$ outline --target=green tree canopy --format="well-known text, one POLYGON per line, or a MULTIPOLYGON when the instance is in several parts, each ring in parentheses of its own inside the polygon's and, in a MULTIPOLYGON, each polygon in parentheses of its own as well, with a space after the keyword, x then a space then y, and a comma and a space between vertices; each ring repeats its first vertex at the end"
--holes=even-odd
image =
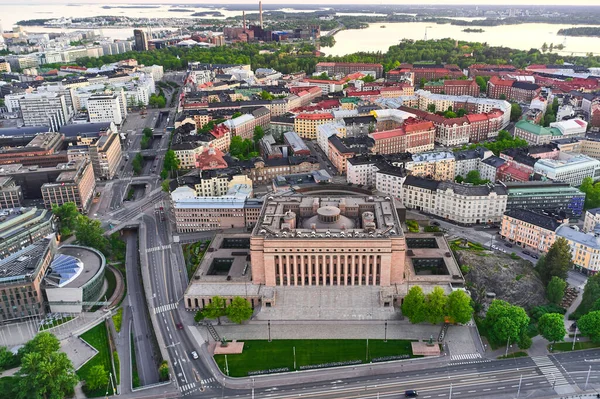
POLYGON ((564 340, 566 334, 566 330, 564 326, 564 318, 562 314, 556 313, 546 313, 539 319, 538 324, 538 331, 543 337, 549 341, 554 342, 560 341, 564 340))
POLYGON ((584 206, 585 209, 600 207, 600 182, 595 183, 591 177, 584 178, 580 187, 580 190, 586 194, 584 206))
POLYGON ((552 245, 545 256, 539 260, 536 266, 536 270, 537 270, 543 283, 547 285, 554 275, 564 280, 566 279, 568 270, 571 268, 572 260, 570 247, 567 240, 560 236, 552 245))
POLYGON ((60 348, 60 343, 58 339, 53 334, 46 332, 41 332, 32 339, 26 343, 23 347, 19 349, 19 357, 22 357, 30 353, 39 353, 42 357, 46 358, 52 353, 58 351, 60 348))
POLYGON ((416 324, 425 321, 425 296, 420 286, 413 286, 409 291, 403 301, 401 308, 403 315, 408 318, 411 323, 416 324))
POLYGON ((40 352, 29 352, 24 355, 21 361, 21 368, 16 375, 20 377, 19 384, 18 399, 42 398, 53 399, 60 399, 73 396, 74 388, 78 381, 72 364, 66 354, 57 350, 46 353, 50 348, 42 344, 40 352))
POLYGON ((226 314, 229 319, 235 323, 240 324, 245 321, 250 319, 252 315, 253 311, 251 304, 247 299, 237 296, 233 298, 233 299, 229 306, 226 309, 226 314))
POLYGON ((180 164, 180 160, 177 157, 174 150, 170 149, 165 152, 165 155, 163 163, 163 170, 165 170, 170 177, 171 173, 179 169, 180 164))
POLYGON ((483 77, 481 76, 476 76, 475 79, 476 83, 479 85, 480 91, 485 93, 487 90, 487 83, 483 77))
POLYGON ((92 367, 87 374, 85 382, 86 390, 91 391, 103 388, 107 386, 109 376, 103 365, 99 364, 92 367))
POLYGON ((437 324, 443 322, 446 314, 446 307, 447 299, 442 288, 436 286, 431 293, 427 295, 424 307, 425 311, 425 319, 432 324, 437 324))
POLYGON ((77 220, 80 214, 77 207, 75 203, 71 202, 67 202, 60 206, 53 205, 52 210, 53 214, 58 218, 60 231, 61 235, 68 236, 76 229, 77 225, 77 220))
POLYGON ((566 281, 557 276, 553 276, 547 286, 546 291, 546 296, 548 300, 552 303, 556 305, 560 304, 564 296, 565 290, 567 285, 566 281))
POLYGON ((447 303, 447 310, 446 314, 457 323, 463 324, 467 323, 471 320, 473 313, 473 309, 471 305, 471 298, 465 291, 461 290, 455 290, 448 296, 447 303))
POLYGON ((89 217, 81 215, 78 221, 77 229, 75 235, 80 245, 92 247, 100 251, 106 251, 108 244, 107 240, 104 235, 104 231, 99 220, 90 219, 89 217))
POLYGON ((208 304, 204 307, 203 312, 204 317, 210 319, 217 319, 219 324, 221 324, 221 320, 220 318, 226 315, 226 304, 225 299, 219 296, 214 296, 208 304))
POLYGON ((159 367, 159 377, 160 381, 165 381, 169 379, 169 369, 167 361, 163 361, 159 367))
POLYGON ((499 300, 493 300, 489 308, 484 321, 487 328, 490 333, 488 338, 494 342, 500 344, 508 340, 512 342, 519 340, 521 336, 526 330, 530 320, 525 311, 522 307, 512 305, 505 301, 499 300))
POLYGON ((257 126, 254 128, 253 137, 253 138, 255 146, 258 145, 259 141, 263 138, 265 134, 263 129, 261 126, 257 126))
POLYGON ((596 311, 593 311, 579 318, 577 322, 577 326, 581 333, 589 337, 592 341, 596 342, 600 342, 600 310, 596 311))
POLYGON ((589 277, 586 283, 582 297, 582 301, 573 314, 574 318, 578 318, 591 311, 600 310, 600 309, 596 309, 596 306, 600 300, 600 274, 596 274, 589 277))
POLYGON ((519 121, 522 115, 522 110, 521 106, 517 103, 512 103, 511 106, 511 112, 510 121, 515 122, 519 121))

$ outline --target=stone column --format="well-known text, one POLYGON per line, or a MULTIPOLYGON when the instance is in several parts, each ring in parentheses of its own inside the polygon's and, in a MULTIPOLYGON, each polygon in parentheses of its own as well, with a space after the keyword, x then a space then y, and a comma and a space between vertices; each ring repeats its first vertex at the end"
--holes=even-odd
POLYGON ((286 255, 281 256, 285 259, 285 268, 287 279, 287 284, 288 286, 291 285, 291 279, 290 266, 289 257, 286 255))
POLYGON ((359 254, 358 257, 358 284, 359 286, 362 285, 362 277, 364 273, 363 264, 363 259, 362 255, 359 254))
POLYGON ((303 257, 304 256, 300 255, 299 260, 300 267, 301 281, 301 285, 304 286, 305 284, 305 265, 303 261, 303 257))
POLYGON ((350 255, 351 257, 351 285, 355 285, 355 278, 356 260, 356 255, 350 255))
POLYGON ((279 285, 283 285, 283 270, 282 263, 283 261, 281 256, 276 256, 278 259, 278 265, 277 265, 279 277, 279 285))

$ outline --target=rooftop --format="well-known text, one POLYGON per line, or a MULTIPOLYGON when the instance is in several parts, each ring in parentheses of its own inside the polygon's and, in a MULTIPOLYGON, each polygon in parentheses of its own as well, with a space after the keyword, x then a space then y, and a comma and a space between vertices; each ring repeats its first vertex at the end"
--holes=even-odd
POLYGON ((537 226, 546 230, 553 231, 553 232, 564 223, 556 217, 550 215, 546 215, 529 210, 523 209, 513 209, 505 212, 504 214, 509 217, 537 226))
POLYGON ((568 226, 564 225, 555 230, 558 237, 562 237, 581 245, 598 250, 600 250, 600 237, 598 237, 592 233, 584 233, 580 231, 575 230, 568 226))

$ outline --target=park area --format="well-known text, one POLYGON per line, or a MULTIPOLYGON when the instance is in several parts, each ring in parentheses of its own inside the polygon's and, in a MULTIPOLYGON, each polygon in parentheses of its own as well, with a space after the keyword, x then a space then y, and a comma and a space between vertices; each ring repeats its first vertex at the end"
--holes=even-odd
MULTIPOLYGON (((80 368, 76 372, 80 380, 87 381, 92 378, 91 374, 94 367, 99 365, 103 367, 106 373, 112 372, 112 366, 108 333, 105 323, 101 323, 85 332, 79 337, 96 349, 98 353, 80 368)), ((105 396, 106 390, 106 386, 93 390, 84 389, 87 397, 98 397, 105 396)))
POLYGON ((215 355, 215 360, 223 372, 233 377, 242 377, 253 375, 341 366, 381 361, 396 360, 418 357, 412 354, 411 341, 407 340, 347 340, 325 340, 313 339, 311 340, 275 340, 271 342, 264 340, 250 340, 244 341, 243 353, 228 355, 215 355))

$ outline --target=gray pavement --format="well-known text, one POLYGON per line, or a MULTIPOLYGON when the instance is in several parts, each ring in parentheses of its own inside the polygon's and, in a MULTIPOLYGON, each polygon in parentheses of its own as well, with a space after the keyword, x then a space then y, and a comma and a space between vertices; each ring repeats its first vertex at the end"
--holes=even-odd
POLYGON ((72 362, 75 369, 77 370, 93 357, 97 354, 97 350, 90 346, 78 337, 72 336, 61 341, 60 344, 61 351, 67 354, 67 355, 72 362))

